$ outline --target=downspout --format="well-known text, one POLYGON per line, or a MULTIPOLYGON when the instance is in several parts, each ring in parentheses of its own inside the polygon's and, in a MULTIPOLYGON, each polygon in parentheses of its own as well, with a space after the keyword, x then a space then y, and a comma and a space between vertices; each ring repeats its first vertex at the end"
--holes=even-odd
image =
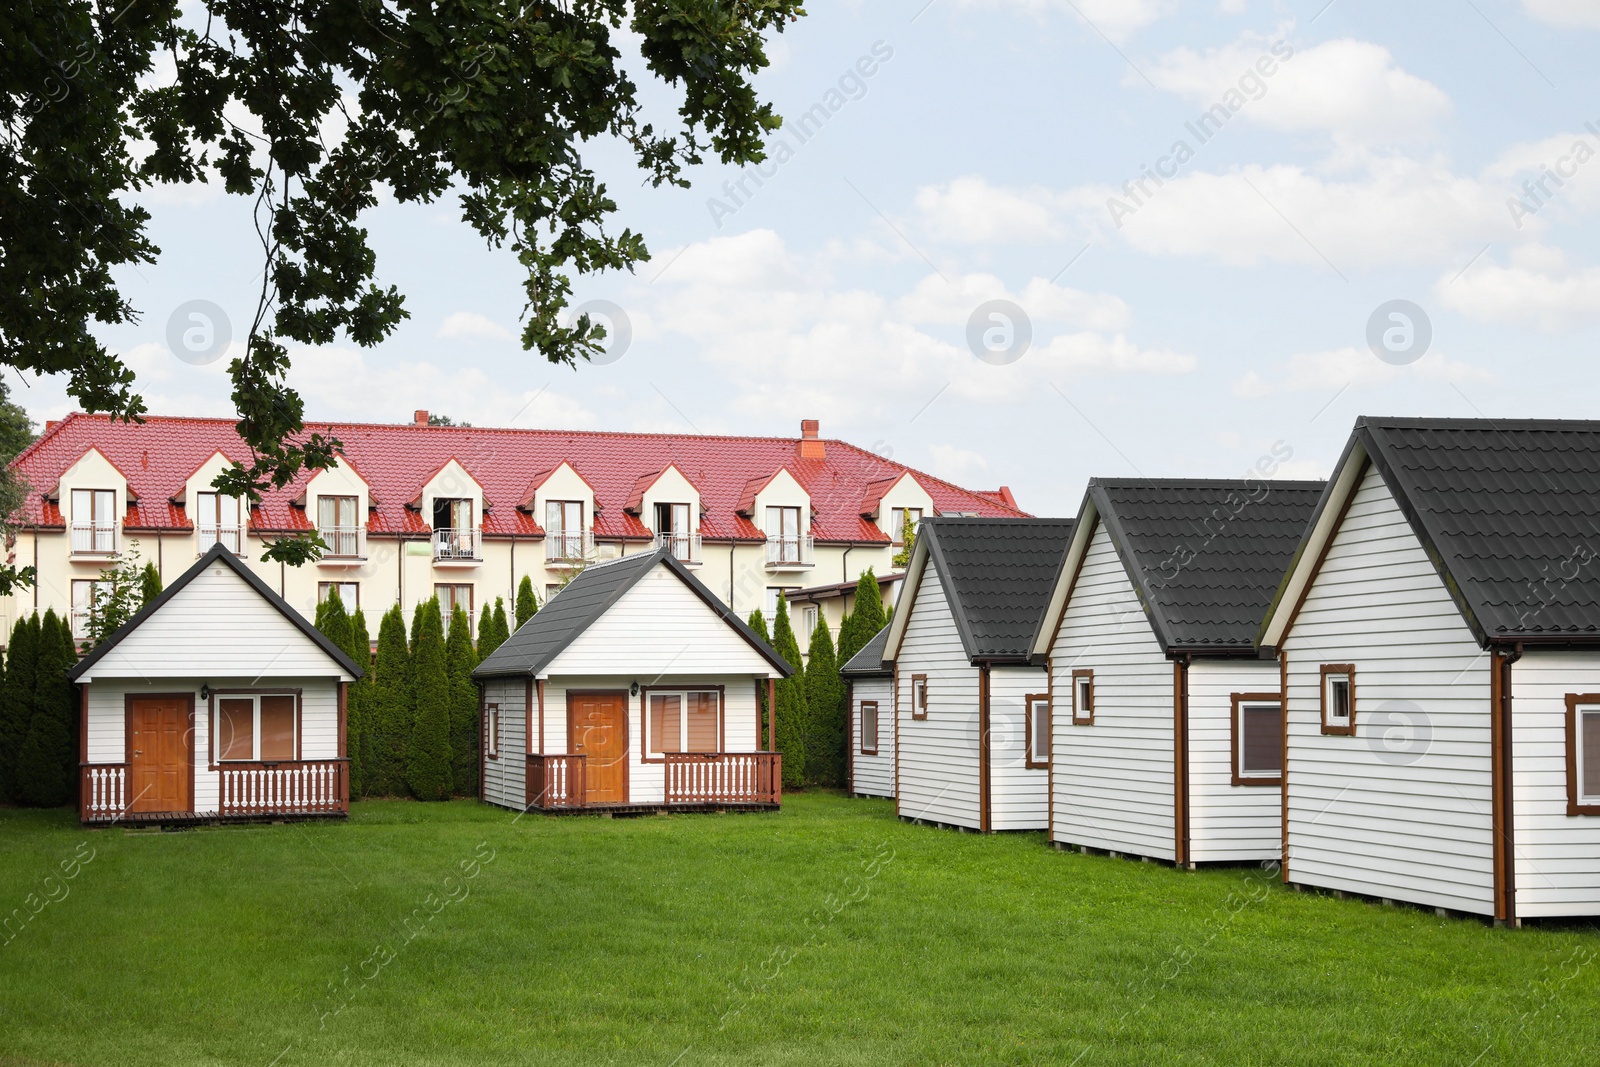
POLYGON ((841 558, 841 579, 842 583, 848 583, 850 580, 848 576, 848 557, 855 546, 853 544, 846 546, 841 558))
POLYGON ((1523 656, 1523 644, 1519 640, 1505 656, 1490 654, 1494 672, 1491 684, 1492 700, 1491 718, 1492 738, 1492 821, 1494 832, 1494 920, 1497 925, 1520 926, 1516 911, 1515 858, 1515 823, 1513 801, 1513 772, 1514 764, 1512 714, 1512 665, 1523 656))
MULTIPOLYGON (((39 606, 39 592, 40 586, 39 577, 39 536, 38 527, 36 524, 32 529, 33 564, 35 572, 35 577, 33 583, 33 605, 36 613, 39 606)), ((69 543, 68 549, 70 554, 70 540, 71 534, 69 525, 67 532, 69 543)))
POLYGON ((991 665, 986 661, 979 666, 979 745, 980 831, 986 833, 991 831, 990 731, 991 665))
POLYGON ((1192 867, 1190 852, 1189 785, 1189 688, 1188 673, 1191 657, 1190 653, 1183 653, 1174 659, 1174 802, 1175 864, 1180 867, 1192 867))
POLYGON ((736 543, 730 543, 729 548, 729 591, 728 606, 731 612, 735 610, 735 561, 736 543))

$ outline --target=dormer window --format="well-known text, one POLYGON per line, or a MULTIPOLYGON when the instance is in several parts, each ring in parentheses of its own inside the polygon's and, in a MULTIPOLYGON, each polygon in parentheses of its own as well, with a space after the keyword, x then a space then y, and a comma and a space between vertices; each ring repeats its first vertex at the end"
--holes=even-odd
POLYGON ((242 508, 239 498, 212 492, 201 492, 196 494, 196 524, 198 535, 198 550, 202 554, 219 542, 230 551, 236 554, 240 553, 243 536, 242 508))
POLYGON ((677 559, 686 562, 699 562, 699 538, 692 525, 690 505, 685 503, 655 503, 654 508, 656 546, 668 548, 677 559))
POLYGON ((92 489, 73 489, 71 493, 71 549, 74 554, 112 554, 116 551, 117 529, 115 510, 116 493, 112 490, 92 489))
POLYGON ((327 546, 327 556, 338 558, 358 558, 361 554, 361 536, 365 528, 358 515, 359 498, 353 495, 331 496, 325 495, 318 498, 318 534, 327 546))
POLYGON ((552 500, 546 502, 546 556, 548 560, 565 561, 581 561, 585 555, 585 539, 584 505, 582 501, 560 501, 552 500))
POLYGON ((432 519, 434 554, 435 560, 474 560, 478 558, 478 530, 474 520, 474 502, 472 498, 441 498, 434 498, 432 519))
POLYGON ((765 525, 767 536, 767 562, 769 566, 804 566, 810 563, 809 539, 803 535, 801 508, 797 506, 768 506, 765 510, 765 525))
POLYGON ((892 511, 890 536, 893 543, 899 545, 905 542, 908 528, 914 533, 916 526, 921 522, 923 515, 923 508, 897 508, 892 511))

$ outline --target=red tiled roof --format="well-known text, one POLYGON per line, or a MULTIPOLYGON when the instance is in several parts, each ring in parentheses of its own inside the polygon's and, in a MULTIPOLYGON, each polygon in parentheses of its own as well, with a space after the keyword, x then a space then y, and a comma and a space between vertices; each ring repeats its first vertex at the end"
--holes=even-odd
MULTIPOLYGON (((518 509, 531 497, 530 486, 566 461, 594 488, 597 505, 595 535, 602 539, 651 537, 647 526, 624 509, 643 477, 673 464, 700 490, 704 538, 764 540, 762 530, 737 512, 752 482, 767 480, 786 467, 811 496, 813 534, 818 541, 886 543, 887 537, 860 514, 870 484, 888 486, 909 470, 932 497, 937 510, 1000 517, 1026 514, 986 493, 972 492, 836 439, 826 441, 826 459, 799 459, 796 438, 711 436, 317 422, 305 430, 338 438, 350 462, 370 484, 376 505, 369 513, 369 534, 426 535, 429 518, 403 506, 452 457, 482 485, 488 507, 484 527, 487 536, 542 536, 536 517, 518 509)), ((35 486, 52 486, 91 447, 96 447, 126 475, 136 498, 164 503, 131 509, 128 518, 144 529, 188 530, 192 526, 181 508, 167 506, 198 466, 217 451, 242 464, 250 459, 232 420, 151 416, 142 424, 123 423, 104 416, 74 414, 59 422, 12 463, 35 486)), ((251 528, 270 532, 309 529, 315 524, 294 501, 302 498, 311 473, 303 473, 290 485, 267 494, 251 515, 251 528)), ((32 493, 19 518, 26 524, 62 525, 60 508, 32 493)))

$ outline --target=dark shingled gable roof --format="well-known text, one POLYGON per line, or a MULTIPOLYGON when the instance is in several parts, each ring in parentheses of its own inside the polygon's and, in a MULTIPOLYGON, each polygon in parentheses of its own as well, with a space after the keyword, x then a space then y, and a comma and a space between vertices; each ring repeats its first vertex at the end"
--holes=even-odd
POLYGON ((927 540, 928 552, 951 605, 966 652, 972 660, 993 659, 1027 662, 1032 642, 1047 607, 1074 528, 1074 519, 935 517, 917 524, 917 538, 927 540))
MULTIPOLYGON (((657 566, 666 566, 720 617, 787 678, 794 669, 686 569, 667 547, 588 566, 473 671, 474 680, 507 676, 537 676, 584 631, 618 602, 636 583, 657 566)), ((619 658, 625 656, 627 649, 617 649, 619 658)))
POLYGON ((1324 492, 1325 483, 1319 481, 1091 479, 1088 494, 1144 604, 1155 636, 1166 650, 1252 652, 1257 632, 1324 492))
POLYGON ((840 668, 841 675, 858 677, 891 674, 891 670, 884 664, 883 659, 890 627, 886 624, 868 643, 840 668))
POLYGON ((1367 418, 1357 419, 1351 445, 1359 441, 1397 500, 1480 642, 1525 640, 1600 644, 1600 421, 1367 418))

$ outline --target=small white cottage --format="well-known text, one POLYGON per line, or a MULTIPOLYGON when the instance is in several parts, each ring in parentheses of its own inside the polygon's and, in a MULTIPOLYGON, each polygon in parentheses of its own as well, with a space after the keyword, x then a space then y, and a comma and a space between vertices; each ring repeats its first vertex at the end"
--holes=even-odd
POLYGON ((1047 823, 1047 790, 1049 698, 1047 672, 1030 661, 1030 652, 1073 531, 1073 519, 991 519, 937 517, 920 523, 901 598, 888 631, 883 659, 894 663, 895 806, 902 819, 982 831, 1043 829, 1047 823))
POLYGON ((1476 914, 1513 924, 1524 917, 1600 915, 1600 556, 1600 421, 1362 419, 1355 430, 1262 628, 1260 642, 1278 650, 1287 698, 1284 881, 1476 914))
POLYGON ((1054 697, 1051 760, 1050 841, 1186 864, 1272 860, 1280 852, 1282 736, 1278 667, 1253 646, 1257 629, 1322 492, 1323 483, 1260 480, 1092 480, 1034 652, 1048 658, 1054 697))
POLYGON ((124 625, 98 645, 67 674, 80 690, 81 820, 86 824, 121 822, 175 823, 242 819, 336 817, 348 814, 349 784, 346 745, 346 687, 364 672, 220 542, 124 625))
POLYGON ((894 797, 895 793, 895 761, 893 708, 893 668, 882 659, 889 629, 886 625, 854 656, 839 669, 848 687, 849 711, 848 790, 854 796, 894 797))
POLYGON ((482 800, 512 809, 617 811, 658 809, 775 808, 781 803, 781 756, 773 750, 770 720, 764 748, 760 708, 763 694, 772 707, 776 680, 792 675, 792 668, 691 573, 667 548, 588 566, 477 668, 483 723, 482 800))

